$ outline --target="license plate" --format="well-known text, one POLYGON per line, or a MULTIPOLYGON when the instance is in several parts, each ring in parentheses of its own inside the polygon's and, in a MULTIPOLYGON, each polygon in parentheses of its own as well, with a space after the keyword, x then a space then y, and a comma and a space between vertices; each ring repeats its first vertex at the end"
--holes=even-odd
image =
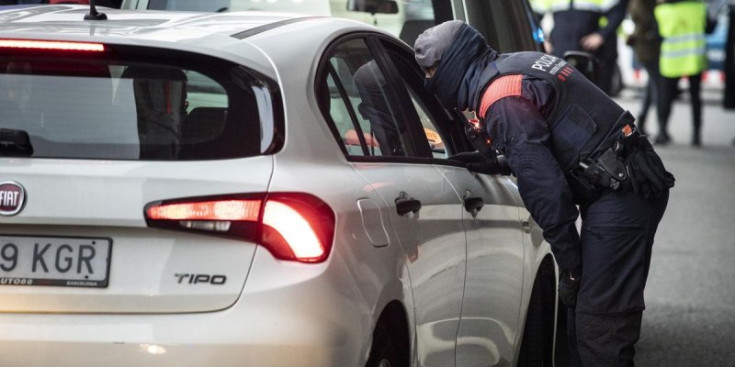
POLYGON ((0 235, 0 285, 88 287, 100 288, 107 287, 108 281, 112 240, 108 238, 82 238, 0 235))

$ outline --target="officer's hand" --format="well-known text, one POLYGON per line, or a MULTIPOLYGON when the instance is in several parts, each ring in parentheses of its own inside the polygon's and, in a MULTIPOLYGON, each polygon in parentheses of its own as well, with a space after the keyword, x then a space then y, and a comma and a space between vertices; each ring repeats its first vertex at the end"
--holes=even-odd
POLYGON ((599 33, 595 32, 585 36, 580 40, 580 44, 584 50, 591 52, 595 51, 600 47, 601 47, 604 42, 604 38, 599 33))
POLYGON ((449 159, 463 162, 466 168, 471 171, 486 174, 493 174, 497 173, 497 165, 495 160, 477 151, 471 152, 463 152, 450 156, 449 159))
POLYGON ((450 156, 449 159, 463 162, 468 170, 473 172, 492 175, 499 174, 503 174, 505 175, 510 174, 510 170, 505 163, 500 161, 497 156, 492 157, 476 151, 472 152, 463 152, 450 156))
POLYGON ((579 276, 574 276, 569 272, 564 272, 561 277, 559 284, 559 298, 566 306, 570 308, 574 308, 576 304, 577 293, 579 289, 579 276))
POLYGON ((451 160, 455 160, 460 161, 465 163, 469 163, 474 162, 474 163, 483 162, 490 158, 481 153, 477 151, 473 151, 471 152, 461 152, 453 155, 448 158, 451 160))
POLYGON ((554 47, 552 43, 548 40, 545 40, 544 43, 544 50, 545 52, 550 54, 553 53, 554 47))

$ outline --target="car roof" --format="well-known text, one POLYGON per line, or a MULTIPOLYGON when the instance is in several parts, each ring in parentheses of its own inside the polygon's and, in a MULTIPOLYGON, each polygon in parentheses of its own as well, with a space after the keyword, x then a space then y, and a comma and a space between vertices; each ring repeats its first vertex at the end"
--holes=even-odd
POLYGON ((84 16, 89 13, 89 6, 65 4, 63 5, 42 5, 0 10, 0 37, 35 38, 50 38, 56 40, 79 40, 155 46, 164 43, 186 43, 188 49, 195 51, 197 45, 206 48, 225 47, 248 37, 295 23, 319 21, 333 23, 334 30, 344 26, 362 27, 380 32, 378 29, 357 21, 346 19, 290 13, 255 11, 216 13, 174 11, 98 9, 107 15, 107 20, 85 21, 84 16))
POLYGON ((277 61, 264 54, 278 49, 277 45, 293 45, 286 48, 298 48, 304 58, 313 51, 314 55, 324 48, 333 36, 348 31, 372 31, 388 34, 367 24, 348 19, 297 14, 255 11, 218 13, 137 10, 125 10, 102 8, 97 9, 107 15, 107 20, 85 21, 84 16, 90 11, 87 5, 44 5, 0 10, 0 38, 31 39, 109 43, 153 47, 205 54, 248 65, 269 76, 273 76, 277 61), (306 37, 299 40, 300 44, 293 43, 293 35, 299 33, 306 37), (305 29, 309 30, 309 36, 303 35, 305 29))
POLYGON ((297 14, 257 12, 209 13, 190 12, 99 9, 107 15, 108 20, 92 21, 85 21, 84 17, 89 11, 89 7, 80 5, 42 5, 31 7, 17 8, 0 11, 0 32, 11 32, 17 36, 54 33, 62 37, 114 37, 141 41, 154 40, 173 42, 187 40, 192 41, 217 35, 228 37, 260 27, 273 24, 277 22, 305 20, 312 17, 297 14))

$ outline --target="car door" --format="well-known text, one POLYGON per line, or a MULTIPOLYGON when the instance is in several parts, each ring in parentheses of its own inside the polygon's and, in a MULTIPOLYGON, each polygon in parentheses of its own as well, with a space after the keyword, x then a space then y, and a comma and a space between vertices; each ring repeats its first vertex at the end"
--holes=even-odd
POLYGON ((321 79, 323 93, 318 93, 322 110, 327 112, 334 134, 342 144, 342 149, 356 171, 365 178, 382 199, 392 227, 407 258, 406 262, 412 285, 415 325, 416 358, 421 366, 453 367, 455 360, 455 347, 460 318, 464 285, 466 252, 461 201, 453 188, 434 166, 429 142, 417 115, 409 108, 410 100, 401 83, 396 83, 396 74, 382 57, 381 45, 375 39, 360 35, 355 35, 332 44, 322 65, 321 79))
MULTIPOLYGON (((524 244, 518 204, 514 194, 515 188, 513 183, 508 177, 473 173, 447 159, 447 149, 460 148, 455 144, 433 144, 435 166, 463 200, 464 209, 462 213, 467 239, 467 256, 466 273, 462 312, 457 344, 457 366, 483 366, 507 363, 513 359, 514 347, 518 336, 520 310, 523 287, 524 263, 524 244)), ((433 108, 438 104, 424 90, 421 76, 413 65, 412 57, 390 47, 389 53, 409 92, 413 105, 425 129, 441 131, 451 130, 461 123, 454 121, 442 123, 445 115, 433 108)))

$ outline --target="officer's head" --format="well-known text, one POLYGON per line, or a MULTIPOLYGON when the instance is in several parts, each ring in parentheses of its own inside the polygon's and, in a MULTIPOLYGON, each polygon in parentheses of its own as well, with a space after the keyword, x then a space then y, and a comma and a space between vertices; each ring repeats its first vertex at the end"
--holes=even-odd
POLYGON ((437 25, 426 30, 418 36, 414 45, 415 59, 425 74, 427 88, 436 95, 445 107, 463 110, 471 106, 474 92, 469 90, 468 84, 473 84, 473 75, 478 75, 474 71, 484 69, 488 63, 497 57, 497 53, 489 47, 480 33, 462 21, 452 20, 437 25))
POLYGON ((428 74, 430 70, 435 70, 441 60, 442 56, 449 47, 461 28, 464 26, 464 22, 457 20, 451 20, 428 29, 418 36, 414 44, 415 56, 417 62, 423 71, 428 74))

